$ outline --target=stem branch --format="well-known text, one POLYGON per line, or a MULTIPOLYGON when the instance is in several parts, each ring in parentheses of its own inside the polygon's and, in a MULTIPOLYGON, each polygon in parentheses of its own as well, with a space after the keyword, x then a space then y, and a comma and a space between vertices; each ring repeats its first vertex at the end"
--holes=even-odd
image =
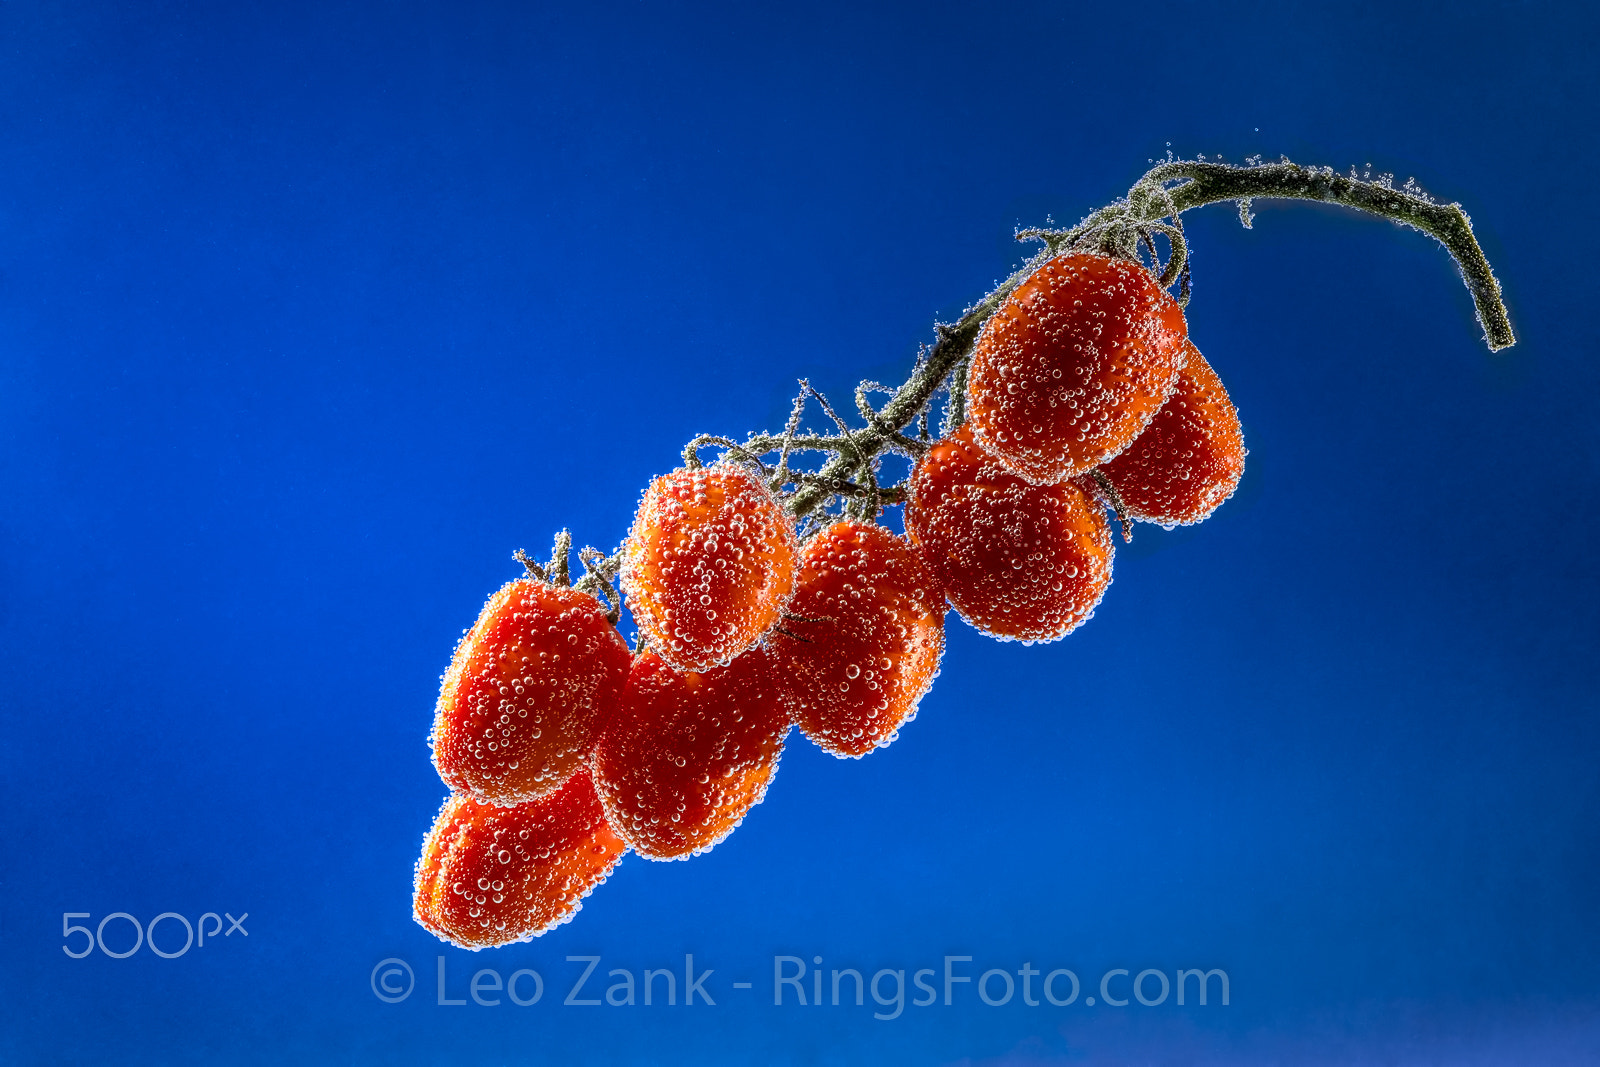
POLYGON ((1473 301, 1489 348, 1494 352, 1516 343, 1498 282, 1472 231, 1471 221, 1459 204, 1440 204, 1382 181, 1365 181, 1334 173, 1331 168, 1307 167, 1288 162, 1241 167, 1224 164, 1182 160, 1156 165, 1134 187, 1166 187, 1167 182, 1182 182, 1166 190, 1174 214, 1221 201, 1248 201, 1271 198, 1314 200, 1337 204, 1374 214, 1422 231, 1438 240, 1454 258, 1473 301))

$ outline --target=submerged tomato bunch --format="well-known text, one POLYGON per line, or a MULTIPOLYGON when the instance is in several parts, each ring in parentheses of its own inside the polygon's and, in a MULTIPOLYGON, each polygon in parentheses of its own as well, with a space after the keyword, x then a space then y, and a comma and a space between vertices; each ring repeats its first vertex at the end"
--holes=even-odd
POLYGON ((583 549, 584 577, 569 581, 571 539, 563 532, 546 567, 517 554, 529 573, 491 595, 443 677, 431 741, 436 768, 453 791, 425 840, 414 878, 414 916, 439 937, 471 949, 525 940, 568 920, 629 849, 653 860, 683 859, 710 849, 736 828, 772 782, 790 726, 836 757, 858 757, 892 742, 938 674, 947 605, 984 634, 1028 642, 1058 640, 1090 617, 1112 578, 1111 511, 1129 539, 1132 520, 1172 526, 1203 521, 1237 488, 1245 455, 1238 417, 1219 379, 1187 336, 1188 260, 1181 213, 1206 204, 1235 201, 1247 229, 1253 198, 1322 200, 1384 217, 1435 236, 1456 260, 1492 351, 1515 343, 1498 284, 1460 206, 1436 203, 1413 185, 1288 162, 1239 165, 1167 158, 1118 199, 1067 230, 1019 232, 1047 248, 937 336, 907 381, 878 409, 867 398, 882 386, 864 382, 854 397, 865 426, 852 428, 806 383, 783 434, 697 438, 684 450, 685 465, 649 485, 624 546, 611 556, 583 549), (820 402, 838 433, 799 432, 807 396, 820 402), (912 465, 903 485, 880 483, 881 453, 903 455, 912 465), (927 408, 937 392, 948 391, 943 434, 931 439, 927 408), (641 633, 631 651, 615 629, 625 598, 641 633), (876 523, 884 505, 905 505, 904 538, 876 523), (791 467, 793 454, 824 454, 816 470, 791 467), (710 445, 725 453, 707 468, 697 450, 710 445))
POLYGON ((567 920, 629 849, 655 861, 690 858, 726 838, 767 791, 791 725, 831 755, 858 758, 895 740, 938 674, 947 605, 984 634, 1029 642, 1057 640, 1089 618, 1111 580, 1113 541, 1107 513, 1169 526, 1201 521, 1234 491, 1245 457, 1237 415, 1215 375, 1190 342, 1180 306, 1143 264, 1097 252, 1075 251, 1047 258, 1009 293, 976 336, 943 438, 906 438, 858 395, 862 411, 913 464, 907 484, 885 489, 867 450, 824 401, 842 434, 828 439, 797 434, 803 396, 783 437, 698 441, 724 446, 723 459, 703 467, 692 444, 683 467, 656 479, 643 495, 629 537, 616 557, 585 550, 586 577, 572 587, 566 580, 568 542, 558 542, 556 559, 496 591, 459 645, 441 686, 432 738, 435 765, 453 791, 426 840, 415 873, 415 916, 437 936, 472 949, 527 939, 567 920), (632 652, 614 628, 621 608, 615 578, 640 630, 632 652), (834 456, 819 472, 790 471, 789 454, 804 448, 834 456), (905 503, 905 537, 875 521, 884 503, 905 503), (775 470, 759 457, 779 452, 775 470))

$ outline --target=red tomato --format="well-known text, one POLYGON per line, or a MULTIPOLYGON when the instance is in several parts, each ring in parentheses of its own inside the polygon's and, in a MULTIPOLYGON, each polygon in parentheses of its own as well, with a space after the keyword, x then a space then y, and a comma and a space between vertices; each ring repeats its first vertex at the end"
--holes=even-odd
POLYGON ((935 578, 910 543, 877 525, 841 520, 813 537, 803 549, 798 590, 783 624, 769 640, 802 732, 824 750, 841 757, 859 757, 892 741, 901 725, 915 716, 917 705, 936 675, 943 646, 944 597, 935 578))
POLYGON ((1016 287, 987 322, 975 346, 968 377, 968 415, 977 442, 1029 481, 1048 485, 1097 467, 1126 448, 1156 413, 1172 390, 1185 355, 1186 327, 1181 309, 1143 266, 1097 254, 1069 253, 1047 262, 1016 287))
POLYGON ((679 670, 701 671, 727 663, 751 646, 777 622, 794 589, 798 548, 793 522, 761 480, 745 467, 726 462, 698 470, 681 469, 656 479, 643 498, 624 552, 621 582, 639 629, 662 658, 679 670))
POLYGON ((475 625, 460 642, 441 684, 432 737, 434 765, 451 788, 495 804, 512 805, 547 796, 586 764, 599 721, 619 700, 631 660, 629 649, 593 596, 536 580, 522 579, 508 583, 488 599, 475 625))
POLYGON ((1206 518, 1233 493, 1242 476, 1246 454, 1238 415, 1216 373, 1193 345, 1175 391, 1145 431, 1123 452, 1100 469, 1116 491, 1128 517, 1169 526, 1198 523, 1206 518))
POLYGON ((596 788, 612 827, 643 857, 661 860, 685 858, 707 850, 727 836, 762 797, 776 769, 792 717, 777 688, 767 650, 759 647, 725 667, 702 672, 678 672, 652 651, 637 654, 620 708, 602 728, 591 766, 596 788))
POLYGON ((570 919, 581 906, 580 900, 607 877, 627 847, 608 827, 588 774, 577 774, 557 792, 540 800, 509 807, 486 804, 460 794, 449 797, 427 837, 414 874, 414 916, 419 923, 440 938, 465 948, 492 947, 535 937, 570 919))
POLYGON ((959 614, 978 629, 993 636, 1033 642, 1058 639, 1089 618, 1111 580, 1113 545, 1104 510, 1072 482, 1039 486, 1022 480, 974 443, 969 423, 934 445, 914 469, 905 523, 913 541, 959 614))

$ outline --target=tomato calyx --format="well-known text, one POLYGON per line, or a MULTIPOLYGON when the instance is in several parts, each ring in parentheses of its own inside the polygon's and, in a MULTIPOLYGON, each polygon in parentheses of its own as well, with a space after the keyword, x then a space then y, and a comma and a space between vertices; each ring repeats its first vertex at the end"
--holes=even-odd
POLYGON ((605 603, 607 620, 614 626, 620 621, 622 598, 614 585, 621 565, 621 551, 609 557, 589 545, 579 550, 579 559, 585 569, 585 575, 575 583, 571 579, 571 564, 572 541, 570 531, 563 529, 557 533, 550 561, 542 565, 536 562, 520 548, 513 552, 513 559, 523 565, 528 579, 592 594, 605 603))

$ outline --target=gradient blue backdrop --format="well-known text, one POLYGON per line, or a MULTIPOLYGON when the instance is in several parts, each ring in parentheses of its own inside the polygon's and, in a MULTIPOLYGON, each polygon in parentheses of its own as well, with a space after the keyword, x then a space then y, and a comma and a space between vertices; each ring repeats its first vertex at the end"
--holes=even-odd
POLYGON ((1596 15, 1576 4, 685 5, 9 3, 0 6, 0 767, 6 809, 0 871, 0 1059, 7 1063, 1590 1063, 1600 1057, 1597 464, 1594 304, 1596 15), (993 644, 952 618, 942 677, 896 745, 861 762, 835 762, 795 736, 768 800, 714 853, 685 865, 626 860, 572 923, 531 944, 476 955, 444 949, 409 918, 412 860, 443 795, 425 744, 439 672, 485 596, 561 526, 606 549, 622 538, 639 492, 693 433, 780 426, 798 375, 843 398, 859 377, 899 380, 937 316, 951 317, 1020 259, 1014 226, 1075 219, 1118 194, 1166 150, 1368 165, 1465 205, 1504 284, 1521 343, 1491 358, 1448 257, 1422 235, 1334 209, 1259 204, 1253 232, 1222 207, 1192 214, 1192 333, 1239 403, 1252 455, 1241 494, 1195 531, 1139 530, 1094 621, 1054 646, 993 644), (1107 968, 1225 968, 1231 1005, 985 1007, 966 985, 951 1008, 772 1007, 774 953, 862 969, 1072 967, 1092 989, 1107 968), (246 929, 175 959, 64 955, 61 914, 249 912, 246 929), (575 953, 617 968, 682 967, 712 968, 717 1007, 562 1007, 575 953), (437 1005, 434 960, 443 953, 455 998, 477 967, 539 969, 549 988, 533 1008, 437 1005), (398 1005, 374 997, 368 976, 388 956, 413 965, 417 992, 398 1005))

